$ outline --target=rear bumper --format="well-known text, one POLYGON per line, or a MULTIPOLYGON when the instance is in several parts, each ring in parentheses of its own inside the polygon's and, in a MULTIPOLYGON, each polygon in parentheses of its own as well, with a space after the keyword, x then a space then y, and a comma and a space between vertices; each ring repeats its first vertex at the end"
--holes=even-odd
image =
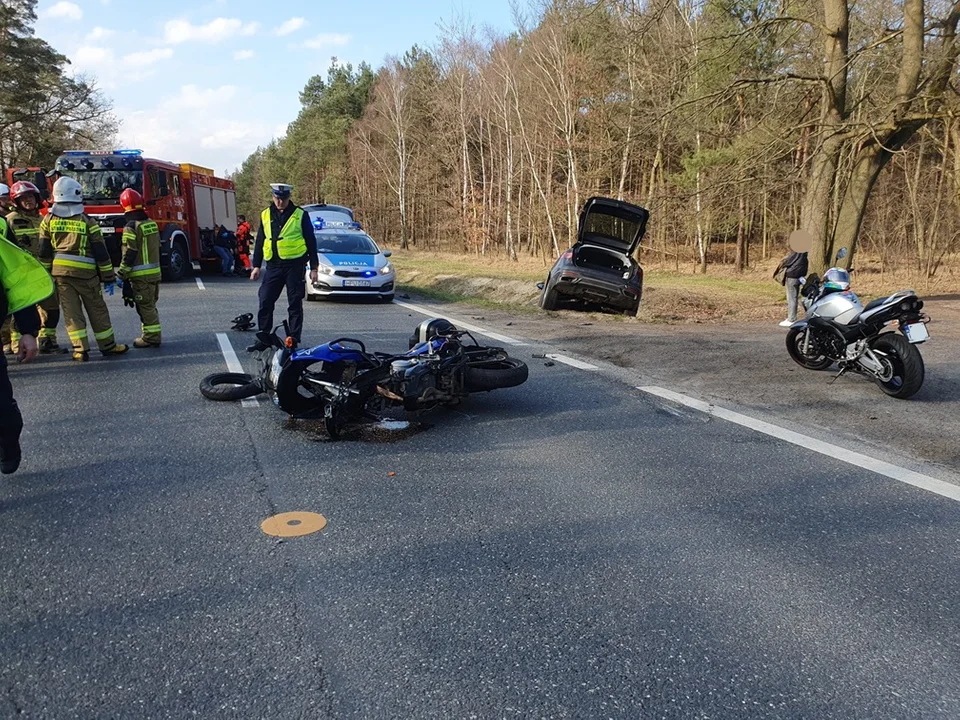
POLYGON ((567 271, 564 271, 557 279, 554 288, 560 295, 570 298, 596 302, 624 309, 631 308, 638 304, 642 295, 642 289, 635 286, 618 283, 567 271))

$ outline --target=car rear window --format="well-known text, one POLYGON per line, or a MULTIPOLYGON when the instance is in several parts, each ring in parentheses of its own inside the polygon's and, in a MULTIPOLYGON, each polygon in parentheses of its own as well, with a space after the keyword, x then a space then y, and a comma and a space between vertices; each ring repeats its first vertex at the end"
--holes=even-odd
POLYGON ((356 254, 373 255, 380 251, 370 237, 362 233, 337 234, 317 232, 318 253, 345 254, 356 254))
POLYGON ((593 235, 619 241, 629 245, 642 227, 640 220, 634 216, 618 216, 609 211, 592 211, 587 215, 583 231, 586 236, 593 235))

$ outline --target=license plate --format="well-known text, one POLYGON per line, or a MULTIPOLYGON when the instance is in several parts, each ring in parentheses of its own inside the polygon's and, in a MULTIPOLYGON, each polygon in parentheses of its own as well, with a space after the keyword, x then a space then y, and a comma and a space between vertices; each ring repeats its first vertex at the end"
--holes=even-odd
POLYGON ((372 283, 368 280, 364 280, 346 279, 344 282, 344 286, 349 287, 370 287, 372 283))
POLYGON ((904 333, 910 343, 919 343, 923 342, 929 338, 929 334, 924 323, 915 323, 904 326, 904 333))

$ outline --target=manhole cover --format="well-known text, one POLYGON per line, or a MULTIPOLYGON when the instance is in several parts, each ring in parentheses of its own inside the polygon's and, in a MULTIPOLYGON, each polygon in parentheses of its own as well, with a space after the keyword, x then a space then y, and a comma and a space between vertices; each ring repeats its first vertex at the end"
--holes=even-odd
POLYGON ((322 530, 327 523, 326 518, 320 514, 309 512, 288 512, 275 515, 264 520, 260 529, 266 534, 279 537, 292 537, 310 534, 322 530))

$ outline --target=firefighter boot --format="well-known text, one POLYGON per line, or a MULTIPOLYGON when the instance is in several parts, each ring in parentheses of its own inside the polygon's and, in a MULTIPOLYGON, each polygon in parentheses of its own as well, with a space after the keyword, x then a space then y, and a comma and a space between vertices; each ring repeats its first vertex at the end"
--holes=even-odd
POLYGON ((5 355, 10 355, 10 356, 14 355, 11 345, 8 343, 2 345, 3 353, 5 355))
POLYGON ((78 349, 73 352, 73 360, 80 362, 85 362, 89 360, 89 356, 88 352, 83 350, 78 349))
POLYGON ((42 354, 52 354, 61 352, 61 348, 57 343, 55 338, 45 337, 41 337, 38 342, 39 352, 42 354))
POLYGON ((119 355, 123 354, 127 352, 129 348, 126 344, 115 344, 111 349, 101 351, 105 357, 110 356, 119 355))
POLYGON ((139 337, 134 340, 133 345, 134 347, 139 349, 148 348, 159 348, 161 344, 157 343, 153 343, 149 342, 142 337, 139 337))

